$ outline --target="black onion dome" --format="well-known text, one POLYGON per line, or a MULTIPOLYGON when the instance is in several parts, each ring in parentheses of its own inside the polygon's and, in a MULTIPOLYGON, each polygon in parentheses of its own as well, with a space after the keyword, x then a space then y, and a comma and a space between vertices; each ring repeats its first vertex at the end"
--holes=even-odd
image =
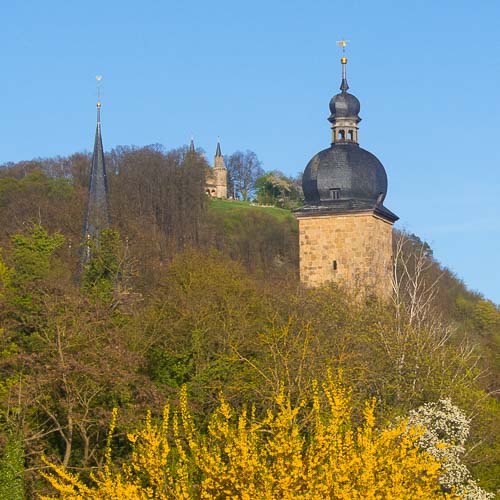
POLYGON ((337 143, 315 155, 309 162, 304 172, 302 185, 306 204, 313 205, 332 203, 336 204, 345 200, 354 200, 362 202, 368 202, 373 205, 382 203, 387 192, 387 176, 384 168, 380 161, 371 153, 361 148, 356 143, 337 143))
MULTIPOLYGON (((380 161, 371 153, 358 146, 358 123, 362 120, 359 116, 360 102, 355 96, 347 92, 349 88, 346 76, 346 67, 347 59, 344 55, 341 60, 342 66, 342 81, 340 87, 341 92, 332 98, 329 105, 331 114, 329 120, 332 124, 332 146, 316 154, 308 163, 303 174, 302 185, 306 205, 294 211, 301 216, 317 216, 318 214, 371 212, 391 222, 395 222, 399 218, 383 205, 388 185, 386 172, 380 161)), ((341 46, 345 46, 344 40, 341 46)))
POLYGON ((329 120, 331 121, 337 118, 356 117, 359 119, 358 115, 360 111, 360 103, 358 99, 353 95, 347 92, 343 92, 334 96, 331 100, 329 106, 331 114, 329 120))

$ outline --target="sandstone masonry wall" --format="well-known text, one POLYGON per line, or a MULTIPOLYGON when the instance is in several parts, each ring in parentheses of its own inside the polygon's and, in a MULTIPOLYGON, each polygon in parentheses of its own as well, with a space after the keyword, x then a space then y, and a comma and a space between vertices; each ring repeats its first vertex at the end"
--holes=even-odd
POLYGON ((330 280, 346 286, 372 292, 384 298, 390 297, 391 291, 392 256, 392 224, 373 214, 351 214, 341 215, 301 216, 297 215, 299 224, 300 262, 300 281, 307 286, 318 286, 330 280))

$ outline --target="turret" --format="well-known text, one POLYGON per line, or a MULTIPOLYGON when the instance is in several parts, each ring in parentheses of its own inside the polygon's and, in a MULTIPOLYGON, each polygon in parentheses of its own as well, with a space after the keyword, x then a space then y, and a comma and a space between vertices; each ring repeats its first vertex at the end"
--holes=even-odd
POLYGON ((227 169, 224 162, 224 159, 221 152, 220 141, 218 141, 216 151, 214 158, 214 162, 213 173, 215 183, 216 197, 225 199, 227 196, 227 169))

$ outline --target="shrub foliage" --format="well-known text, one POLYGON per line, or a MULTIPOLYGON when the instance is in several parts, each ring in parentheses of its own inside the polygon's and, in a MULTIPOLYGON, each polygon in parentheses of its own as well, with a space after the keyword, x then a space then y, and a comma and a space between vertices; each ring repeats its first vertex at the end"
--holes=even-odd
MULTIPOLYGON (((90 486, 58 465, 51 465, 52 472, 44 475, 63 499, 160 499, 223 498, 258 499, 364 499, 387 498, 409 499, 456 498, 450 494, 442 493, 439 484, 442 464, 428 452, 419 451, 417 442, 423 431, 418 428, 407 428, 405 422, 379 430, 375 426, 375 401, 366 401, 364 408, 362 425, 354 426, 351 417, 352 408, 349 391, 329 375, 321 390, 327 402, 322 406, 317 383, 308 399, 294 408, 282 389, 275 400, 275 408, 269 409, 261 420, 256 417, 255 409, 236 412, 221 396, 219 406, 211 416, 206 435, 198 430, 188 408, 186 388, 181 389, 179 411, 170 416, 170 407, 166 405, 161 421, 154 423, 149 412, 141 429, 126 436, 133 447, 131 458, 119 467, 111 462, 111 449, 108 447, 107 462, 102 471, 93 476, 90 486), (299 424, 298 413, 307 413, 310 424, 305 431, 299 424)), ((113 419, 111 433, 116 425, 113 419)), ((46 500, 58 497, 41 497, 46 500)))

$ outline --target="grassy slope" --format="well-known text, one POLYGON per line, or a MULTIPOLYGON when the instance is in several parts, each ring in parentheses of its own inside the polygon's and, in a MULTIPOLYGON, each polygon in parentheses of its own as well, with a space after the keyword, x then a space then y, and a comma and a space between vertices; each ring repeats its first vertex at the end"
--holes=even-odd
POLYGON ((233 212, 233 214, 238 211, 256 210, 273 216, 282 221, 293 216, 290 210, 273 207, 264 207, 251 205, 249 202, 230 200, 223 200, 213 199, 209 201, 209 209, 222 213, 233 212))

